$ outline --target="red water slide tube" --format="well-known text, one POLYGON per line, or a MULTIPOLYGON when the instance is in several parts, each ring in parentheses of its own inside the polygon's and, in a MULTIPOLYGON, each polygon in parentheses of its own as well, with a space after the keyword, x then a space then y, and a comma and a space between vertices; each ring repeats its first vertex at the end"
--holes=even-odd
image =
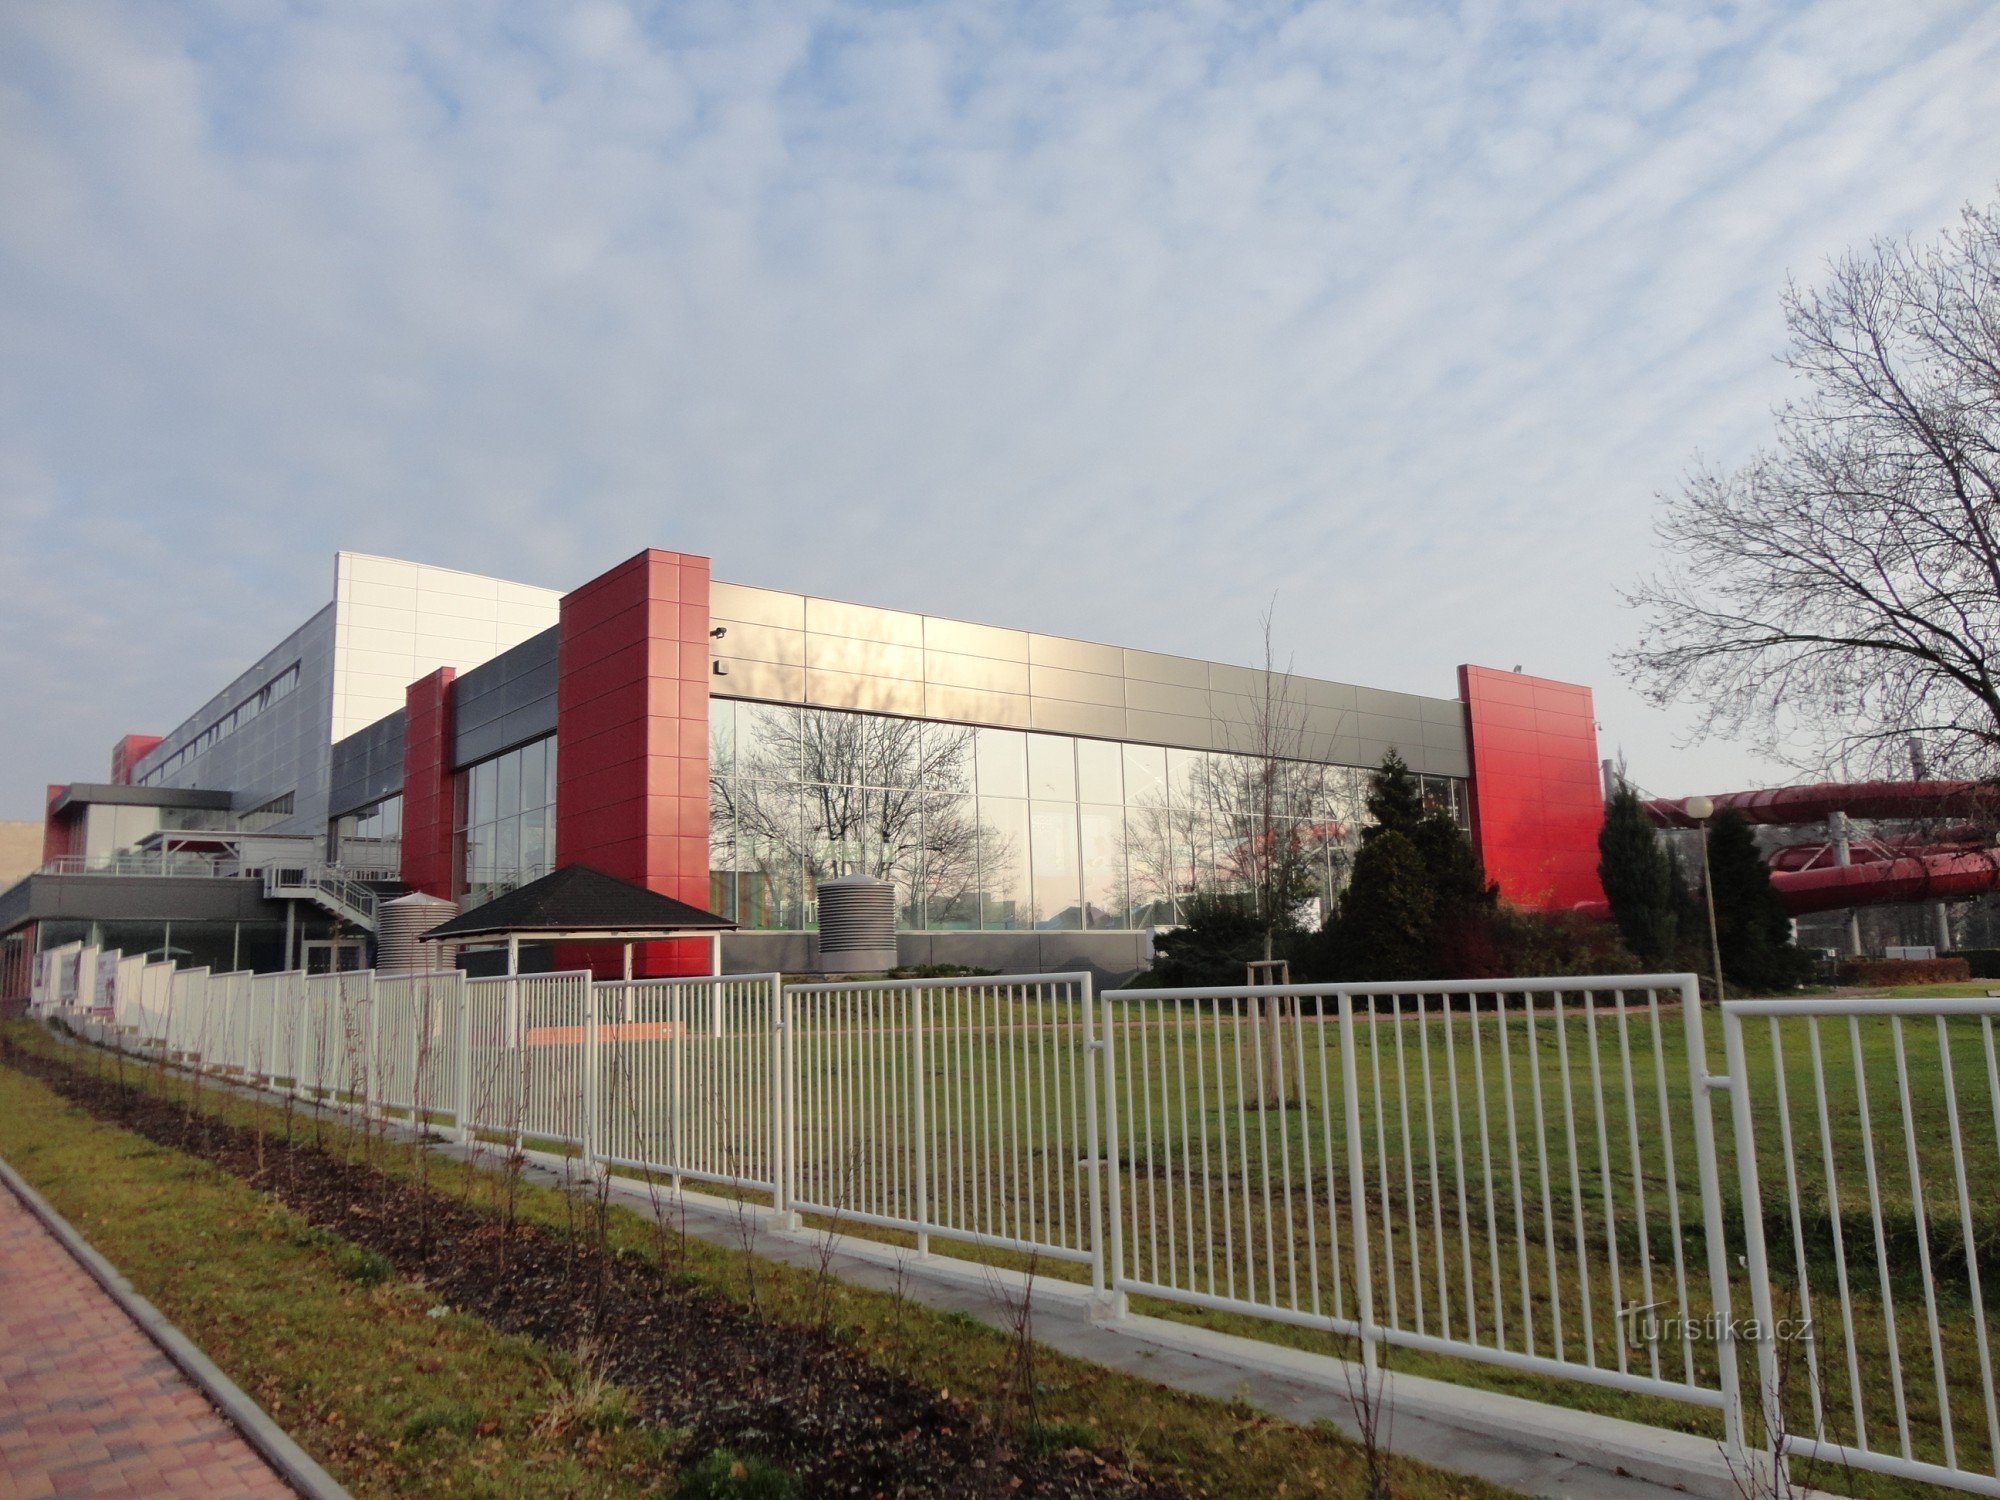
MULTIPOLYGON (((1753 824, 1794 825, 1822 822, 1836 811, 1858 819, 1917 819, 1942 816, 1991 818, 2000 814, 2000 783, 1955 780, 1825 783, 1720 794, 1711 799, 1717 809, 1734 809, 1753 824)), ((1685 811, 1685 799, 1657 799, 1646 803, 1647 812, 1662 826, 1686 828, 1695 826, 1685 811)))
MULTIPOLYGON (((1915 844, 1902 838, 1879 842, 1873 850, 1857 839, 1850 865, 1818 864, 1808 869, 1775 867, 1770 880, 1792 916, 1875 904, 1964 899, 2000 889, 2000 850, 1968 847, 1967 828, 1942 830, 1943 842, 1915 844)), ((1929 780, 1827 783, 1722 794, 1711 799, 1717 809, 1732 808, 1753 824, 1802 825, 1823 822, 1837 811, 1861 819, 1914 820, 1935 817, 1981 817, 1991 820, 2000 815, 2000 786, 1990 782, 1929 780)), ((1685 799, 1657 799, 1646 804, 1649 814, 1664 827, 1695 827, 1685 810, 1685 799)))

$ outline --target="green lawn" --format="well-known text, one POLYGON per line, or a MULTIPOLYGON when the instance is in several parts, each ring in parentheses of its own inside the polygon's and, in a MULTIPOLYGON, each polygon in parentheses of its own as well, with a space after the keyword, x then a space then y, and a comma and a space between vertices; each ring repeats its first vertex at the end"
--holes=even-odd
MULTIPOLYGON (((673 1489, 673 1439, 630 1425, 544 1438, 550 1408, 563 1408, 575 1373, 563 1358, 456 1315, 433 1319, 421 1289, 395 1280, 237 1180, 77 1111, 36 1081, 0 1065, 0 1152, 314 1455, 357 1494, 638 1494, 673 1489)), ((1363 1462, 1357 1447, 1323 1428, 1302 1428, 1239 1404, 1217 1403, 1043 1350, 1034 1362, 1040 1419, 1052 1432, 1108 1436, 1161 1474, 1204 1494, 1339 1497, 1361 1493, 1363 1462)), ((655 1228, 614 1206, 609 1243, 628 1256, 666 1259, 670 1274, 771 1317, 824 1326, 873 1365, 996 1412, 1007 1410, 1021 1369, 1011 1335, 981 1323, 655 1228)), ((1391 1459, 1394 1493, 1409 1500, 1478 1500, 1501 1494, 1486 1483, 1391 1459)), ((336 1153, 362 1153, 392 1176, 418 1175, 416 1153, 311 1124, 301 1111, 288 1123, 336 1153)), ((433 1156, 420 1167, 433 1189, 486 1202, 498 1194, 490 1173, 433 1156)), ((210 1088, 194 1106, 277 1134, 288 1127, 285 1110, 210 1088)), ((576 1208, 554 1189, 520 1185, 519 1216, 560 1234, 575 1224, 576 1208)), ((83 1066, 116 1071, 114 1060, 87 1048, 60 1048, 28 1023, 9 1023, 9 1038, 83 1066)), ((190 1097, 183 1079, 127 1065, 126 1080, 190 1097)))

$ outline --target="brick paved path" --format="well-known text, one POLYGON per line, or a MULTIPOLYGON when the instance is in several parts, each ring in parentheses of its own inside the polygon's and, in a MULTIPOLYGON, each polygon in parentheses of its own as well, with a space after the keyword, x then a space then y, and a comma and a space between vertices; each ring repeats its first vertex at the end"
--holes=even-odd
POLYGON ((0 1498, 19 1500, 58 1495, 200 1496, 207 1500, 294 1494, 7 1188, 0 1186, 0 1498))

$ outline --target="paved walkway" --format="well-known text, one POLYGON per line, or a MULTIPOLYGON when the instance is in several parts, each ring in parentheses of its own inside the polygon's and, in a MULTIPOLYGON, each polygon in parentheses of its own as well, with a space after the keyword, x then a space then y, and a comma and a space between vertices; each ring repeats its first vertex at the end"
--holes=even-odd
POLYGON ((200 1496, 207 1500, 254 1496, 294 1497, 294 1493, 9 1190, 0 1184, 0 1496, 18 1500, 47 1496, 200 1496))

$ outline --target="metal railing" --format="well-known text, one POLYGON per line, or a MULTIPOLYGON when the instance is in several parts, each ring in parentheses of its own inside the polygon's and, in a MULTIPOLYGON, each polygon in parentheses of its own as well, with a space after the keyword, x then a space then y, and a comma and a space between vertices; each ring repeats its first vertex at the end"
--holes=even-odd
POLYGON ((1095 992, 1084 974, 786 985, 775 975, 595 982, 582 973, 471 980, 453 973, 217 975, 73 947, 43 957, 39 1008, 64 1012, 109 1040, 318 1102, 455 1128, 463 1138, 571 1153, 585 1171, 615 1166, 683 1184, 765 1194, 778 1210, 909 1232, 921 1254, 943 1240, 1085 1268, 1110 1315, 1130 1297, 1319 1330, 1373 1366, 1398 1350, 1432 1373, 1470 1379, 1466 1362, 1658 1398, 1719 1415, 1723 1444, 1740 1465, 1803 1459, 2000 1495, 2000 1407, 1988 1331, 2000 1230, 2000 1000, 1784 1000, 1701 1007, 1691 976, 1615 976, 1442 985, 1095 992))
POLYGON ((1758 1422, 1771 1449, 1840 1466, 2000 1495, 2000 1419, 1988 1322, 1993 1283, 1980 1269, 2000 1238, 2000 1068, 1993 1035, 2000 999, 1815 999, 1728 1002, 1721 1007, 1727 1074, 1711 1082, 1730 1097, 1740 1187, 1745 1255, 1757 1340, 1758 1422))
POLYGON ((1709 1103, 1689 1064, 1702 1056, 1701 1014, 1686 976, 1619 976, 1417 987, 1344 985, 1116 992, 1105 995, 1106 1079, 1114 1158, 1109 1231, 1114 1290, 1315 1327, 1351 1338, 1371 1368, 1382 1346, 1398 1346, 1717 1408, 1734 1407, 1735 1364, 1727 1349, 1698 1348, 1688 1332, 1727 1304, 1727 1263, 1713 1234, 1702 1256, 1686 1252, 1683 1227, 1715 1224, 1720 1200, 1712 1153, 1703 1149, 1709 1103), (1682 1338, 1633 1341, 1624 1319, 1629 1306, 1665 1303, 1682 1338))

